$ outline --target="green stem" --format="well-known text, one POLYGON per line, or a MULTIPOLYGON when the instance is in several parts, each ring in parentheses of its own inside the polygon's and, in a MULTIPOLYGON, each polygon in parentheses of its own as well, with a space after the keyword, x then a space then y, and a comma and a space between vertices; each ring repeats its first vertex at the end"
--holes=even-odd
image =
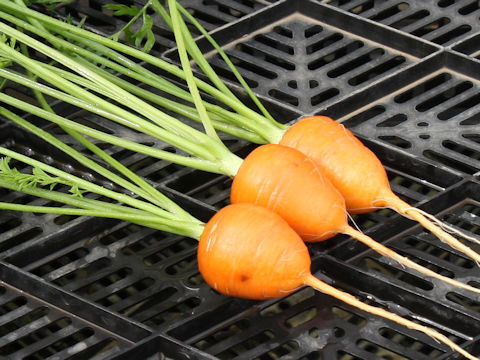
MULTIPOLYGON (((95 95, 57 75, 53 72, 48 70, 45 65, 34 60, 25 57, 12 49, 7 45, 0 43, 0 48, 3 53, 26 68, 30 68, 45 80, 58 87, 70 94, 74 94, 79 97, 95 106, 101 107, 102 109, 127 119, 123 124, 132 128, 138 128, 139 124, 148 130, 151 135, 156 137, 185 151, 205 159, 210 160, 215 158, 212 149, 218 149, 218 144, 214 143, 204 134, 176 120, 181 125, 180 128, 188 128, 191 135, 196 134, 197 136, 196 141, 186 139, 177 134, 150 123, 131 113, 95 95)), ((124 100, 117 92, 111 91, 107 91, 113 98, 124 100)), ((146 103, 142 101, 142 104, 138 104, 139 107, 146 103)), ((3 26, 0 22, 0 31, 3 26)), ((102 80, 106 83, 106 79, 102 80)), ((148 107, 153 108, 149 104, 148 107)), ((229 154, 222 154, 227 156, 229 154)))
MULTIPOLYGON (((105 79, 52 48, 4 24, 0 23, 0 31, 33 48, 94 82, 108 90, 110 94, 114 94, 116 98, 121 99, 120 103, 136 111, 165 129, 164 135, 166 141, 188 152, 193 153, 207 159, 211 159, 214 153, 217 157, 223 155, 225 149, 220 147, 218 143, 213 141, 206 135, 186 125, 174 118, 164 113, 105 79)), ((66 92, 87 97, 92 103, 112 109, 108 111, 118 111, 117 107, 90 93, 70 83, 50 72, 48 74, 45 69, 38 65, 31 59, 25 57, 4 44, 0 44, 2 51, 9 55, 13 61, 16 61, 26 68, 32 67, 42 78, 58 86, 67 86, 66 92)))
POLYGON ((40 198, 41 198, 83 209, 103 211, 121 212, 125 213, 134 214, 152 215, 151 213, 134 208, 99 200, 87 198, 88 197, 78 197, 57 191, 34 187, 22 187, 18 184, 5 180, 0 175, 0 187, 8 189, 13 191, 17 191, 40 198))
MULTIPOLYGON (((17 16, 20 14, 39 20, 52 31, 60 33, 67 38, 71 38, 71 36, 77 36, 77 40, 91 40, 115 50, 119 51, 155 66, 179 78, 184 79, 184 72, 176 66, 165 61, 155 56, 142 52, 127 45, 119 43, 105 37, 66 23, 32 10, 19 7, 12 3, 8 2, 0 2, 0 7, 13 13, 17 16)), ((267 119, 249 108, 241 102, 233 100, 214 87, 199 79, 195 79, 197 86, 247 118, 254 119, 260 123, 264 123, 267 130, 271 124, 267 119)), ((279 131, 272 126, 271 133, 262 137, 269 137, 269 142, 278 142, 283 134, 283 130, 279 131)))
MULTIPOLYGON (((193 107, 165 97, 135 85, 100 68, 94 69, 110 81, 116 84, 126 90, 150 102, 194 121, 201 122, 198 111, 193 107)), ((244 118, 240 115, 232 113, 227 110, 215 105, 204 103, 209 110, 207 113, 215 129, 242 139, 258 144, 262 144, 267 141, 254 132, 250 130, 240 127, 246 123, 252 121, 249 119, 243 119, 238 122, 238 118, 244 118)), ((101 93, 100 89, 90 82, 80 77, 70 74, 58 69, 58 74, 62 73, 65 78, 82 86, 87 87, 91 90, 101 93)), ((255 123, 248 127, 255 127, 255 123)))
MULTIPOLYGON (((262 138, 260 134, 264 133, 265 129, 259 124, 254 121, 243 116, 232 112, 221 107, 204 101, 203 103, 208 110, 208 114, 215 128, 226 133, 228 133, 251 142, 260 144, 265 143, 267 139, 262 138)), ((164 108, 175 112, 180 115, 187 117, 195 121, 201 122, 199 115, 197 110, 191 107, 144 89, 118 77, 99 67, 96 67, 85 60, 78 59, 93 71, 97 71, 103 77, 133 94, 164 108)), ((155 78, 163 79, 154 74, 148 77, 135 73, 134 78, 146 84, 180 98, 192 101, 190 93, 178 87, 172 91, 173 84, 167 89, 159 84, 155 78), (188 96, 183 96, 183 93, 188 94, 188 96)), ((91 82, 83 78, 56 68, 51 70, 56 72, 63 77, 82 86, 99 93, 104 92, 91 82)))
POLYGON ((61 215, 85 216, 109 218, 127 221, 160 230, 179 235, 186 236, 199 240, 205 226, 198 222, 191 222, 178 220, 166 219, 150 215, 128 214, 124 212, 120 212, 83 209, 55 207, 41 206, 37 206, 0 202, 0 209, 4 210, 54 214, 61 215))
MULTIPOLYGON (((186 101, 194 103, 191 93, 174 84, 166 79, 131 61, 110 49, 97 43, 69 34, 71 38, 97 51, 126 65, 122 66, 116 63, 82 48, 66 42, 62 42, 62 46, 71 50, 102 65, 169 94, 186 101)), ((281 137, 282 132, 275 128, 270 129, 256 119, 246 117, 238 113, 234 113, 217 105, 208 102, 203 100, 204 105, 210 112, 214 112, 223 117, 231 124, 235 124, 239 127, 249 129, 258 134, 257 139, 253 141, 259 143, 264 143, 268 138, 272 139, 277 137, 281 137), (264 140, 259 139, 263 136, 264 140)), ((121 84, 132 84, 117 77, 113 80, 113 75, 109 73, 109 80, 129 91, 131 91, 121 84)), ((107 77, 104 72, 101 75, 107 77)), ((223 130, 219 125, 218 129, 223 130)), ((99 67, 95 68, 100 71, 99 67)))
MULTIPOLYGON (((173 15, 179 10, 197 28, 214 47, 229 67, 246 92, 262 113, 264 117, 261 122, 262 125, 268 133, 272 132, 271 124, 278 130, 286 130, 288 127, 275 121, 258 99, 223 50, 193 16, 176 1, 176 6, 174 10, 169 6, 172 17, 170 17, 162 5, 156 0, 152 0, 152 6, 160 15, 173 31, 182 34, 183 39, 190 56, 194 59, 196 63, 218 89, 233 100, 242 103, 229 89, 215 72, 203 54, 198 47, 183 19, 177 26, 173 19, 173 15)), ((177 41, 177 46, 178 50, 185 45, 177 41)), ((257 122, 261 114, 258 114, 257 122)))
MULTIPOLYGON (((239 82, 245 90, 251 99, 266 118, 270 120, 275 126, 279 126, 280 128, 284 128, 284 126, 275 121, 271 115, 259 100, 247 83, 223 50, 213 38, 199 22, 177 1, 177 7, 181 12, 202 34, 210 43, 217 51, 239 82)), ((212 76, 216 74, 207 61, 206 64, 208 67, 207 71, 207 75, 210 79, 209 70, 213 73, 212 76)), ((193 43, 188 42, 193 46, 197 47, 196 43, 192 38, 193 43)), ((154 8, 154 4, 158 3, 158 0, 154 0, 152 4, 154 8)), ((203 58, 203 55, 200 51, 200 54, 203 58)), ((187 28, 184 30, 188 30, 187 28)))
MULTIPOLYGON (((35 97, 43 109, 53 112, 53 110, 46 100, 42 93, 36 89, 32 89, 35 97)), ((41 24, 38 20, 34 19, 28 19, 34 27, 39 29, 44 30, 43 26, 41 24)), ((27 46, 21 42, 20 47, 23 56, 30 57, 27 46)), ((27 68, 27 75, 32 81, 36 81, 36 76, 27 68)), ((18 5, 22 7, 27 8, 23 0, 15 0, 18 5)))
POLYGON ((109 198, 139 209, 146 211, 159 216, 166 217, 173 216, 170 213, 156 206, 134 198, 128 195, 116 192, 82 179, 76 176, 21 154, 3 147, 0 147, 0 153, 4 155, 22 162, 36 168, 38 168, 50 174, 52 174, 77 185, 81 188, 86 190, 109 198))
MULTIPOLYGON (((32 90, 35 97, 38 102, 42 108, 48 111, 53 112, 52 108, 50 106, 41 92, 34 88, 32 90)), ((28 49, 24 44, 20 44, 20 48, 23 55, 29 58, 29 54, 28 49)), ((27 76, 34 82, 36 81, 36 77, 31 71, 27 69, 27 76)))
POLYGON ((134 16, 132 18, 124 27, 114 34, 109 37, 116 41, 117 41, 123 32, 137 21, 139 17, 143 15, 146 10, 150 7, 151 4, 150 1, 147 1, 146 3, 138 13, 134 16))
POLYGON ((87 148, 97 153, 101 158, 128 178, 137 183, 136 187, 128 181, 113 173, 82 154, 45 131, 37 127, 26 120, 4 108, 0 106, 0 114, 26 129, 37 136, 51 144, 73 158, 80 163, 120 186, 143 198, 152 202, 166 210, 174 213, 178 216, 191 216, 167 197, 154 188, 144 180, 135 174, 95 145, 74 131, 70 131, 69 135, 78 141, 87 148))
POLYGON ((235 158, 232 157, 228 167, 223 166, 217 162, 213 162, 206 160, 184 156, 158 149, 121 138, 96 130, 49 112, 3 93, 0 93, 0 101, 25 111, 61 126, 65 127, 97 139, 129 150, 147 155, 156 158, 172 162, 181 165, 205 171, 233 176, 235 175, 241 163, 241 158, 239 163, 234 162, 235 158))
MULTIPOLYGON (((1 114, 21 126, 73 157, 82 164, 95 171, 106 178, 132 192, 149 200, 167 210, 185 216, 190 216, 184 210, 154 188, 144 180, 131 171, 101 149, 79 134, 69 129, 64 129, 69 135, 120 172, 140 187, 135 187, 129 182, 104 168, 54 137, 15 114, 2 107, 0 109, 1 114)), ((35 77, 31 71, 27 72, 31 80, 24 79, 32 89, 38 101, 45 110, 53 113, 52 109, 46 101, 42 92, 36 87, 30 85, 39 83, 34 81, 35 77)), ((28 56, 28 50, 24 44, 21 44, 22 53, 28 56)), ((4 69, 0 69, 0 73, 4 75, 10 72, 4 69)), ((19 74, 16 79, 21 78, 19 74)))
MULTIPOLYGON (((125 123, 126 120, 72 96, 37 82, 31 80, 22 75, 7 69, 0 68, 0 78, 4 78, 30 88, 34 91, 43 93, 57 99, 119 123, 125 123)), ((199 121, 196 110, 187 105, 181 104, 163 97, 134 85, 126 81, 109 74, 111 81, 118 81, 120 86, 143 98, 180 114, 193 120, 199 121)), ((231 124, 235 119, 227 119, 223 116, 211 113, 212 120, 215 124, 216 128, 227 133, 254 143, 265 143, 265 140, 252 132, 231 124)), ((103 90, 88 80, 81 77, 48 65, 45 65, 62 77, 79 85, 95 92, 101 93, 103 90)), ((148 131, 142 129, 142 132, 151 135, 148 131)), ((135 128, 136 132, 141 129, 135 128)), ((64 129, 67 132, 72 130, 64 129)))
MULTIPOLYGON (((138 187, 133 186, 130 182, 122 180, 122 178, 100 166, 90 167, 101 175, 135 193, 156 205, 180 217, 190 218, 190 214, 188 213, 179 206, 148 183, 142 178, 126 167, 121 163, 84 137, 78 133, 68 129, 64 129, 69 135, 80 143, 86 148, 91 151, 131 181, 135 183, 138 187), (136 192, 131 190, 136 188, 136 192)), ((77 152, 80 155, 75 155, 74 158, 79 161, 81 154, 77 152)), ((88 160, 88 158, 84 157, 83 158, 88 160)))
POLYGON ((195 81, 184 42, 183 21, 176 7, 176 0, 169 0, 169 6, 171 13, 172 26, 177 45, 177 48, 181 63, 184 71, 187 84, 193 97, 194 103, 207 134, 214 139, 219 139, 217 134, 211 123, 197 87, 195 81))
MULTIPOLYGON (((135 126, 132 121, 103 110, 91 103, 84 101, 73 96, 50 87, 38 82, 32 81, 22 75, 7 69, 0 69, 0 77, 3 77, 9 80, 28 87, 80 108, 109 119, 138 131, 138 126, 135 126)), ((79 85, 84 87, 93 89, 94 91, 98 90, 101 94, 103 90, 88 80, 45 64, 42 65, 56 72, 60 76, 65 79, 75 82, 79 85)), ((155 136, 149 133, 151 136, 155 136)))
MULTIPOLYGON (((176 0, 169 1, 170 16, 162 5, 157 1, 152 1, 152 8, 163 18, 167 25, 171 28, 175 35, 177 47, 182 65, 185 72, 185 66, 181 53, 188 50, 188 52, 200 68, 208 77, 217 88, 219 90, 235 101, 241 102, 231 91, 218 76, 207 61, 193 39, 189 30, 180 15, 178 11, 183 9, 176 0)), ((191 15, 189 18, 199 30, 201 30, 203 34, 207 33, 191 15)))

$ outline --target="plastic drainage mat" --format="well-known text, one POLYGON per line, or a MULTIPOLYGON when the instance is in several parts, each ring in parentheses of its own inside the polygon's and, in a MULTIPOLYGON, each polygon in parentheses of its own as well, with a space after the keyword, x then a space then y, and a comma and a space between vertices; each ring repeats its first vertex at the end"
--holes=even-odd
MULTIPOLYGON (((80 217, 4 212, 0 213, 0 357, 11 359, 294 359, 298 360, 457 359, 448 348, 425 336, 395 324, 364 313, 311 289, 303 289, 283 299, 259 302, 230 298, 217 294, 206 285, 197 270, 195 241, 122 222, 80 217)), ((319 1, 224 1, 183 2, 220 42, 275 117, 286 123, 309 114, 327 114, 344 122, 378 155, 387 169, 392 188, 402 198, 475 237, 480 235, 480 190, 476 175, 480 169, 479 126, 479 10, 477 1, 333 1, 326 5, 319 1)), ((438 329, 476 355, 480 355, 480 297, 424 277, 370 251, 354 240, 337 236, 323 243, 310 246, 313 260, 312 270, 321 278, 367 301, 438 329)), ((411 222, 386 209, 354 217, 355 223, 372 237, 436 272, 479 287, 479 266, 411 222)), ((161 189, 203 221, 228 202, 230 178, 191 170, 110 146, 107 151, 161 189)), ((0 144, 56 164, 77 174, 91 176, 83 168, 5 120, 1 120, 0 144)), ((74 17, 88 14, 87 26, 107 35, 116 32, 126 20, 109 17, 103 2, 72 2, 67 9, 74 17)), ((73 113, 67 104, 54 103, 57 112, 140 142, 153 141, 83 112, 73 113)), ((176 61, 172 34, 160 24, 155 28, 158 44, 153 51, 171 61, 176 61)), ((0 200, 39 205, 47 202, 2 190, 0 200)), ((252 147, 244 142, 224 137, 230 149, 244 156, 252 147)), ((238 86, 214 54, 210 61, 235 90, 238 86)), ((8 86, 6 91, 23 96, 31 96, 22 88, 8 86)), ((176 151, 155 141, 152 146, 176 151)), ((106 179, 99 179, 105 187, 113 186, 106 179)), ((208 52, 209 46, 200 40, 200 45, 208 52)))

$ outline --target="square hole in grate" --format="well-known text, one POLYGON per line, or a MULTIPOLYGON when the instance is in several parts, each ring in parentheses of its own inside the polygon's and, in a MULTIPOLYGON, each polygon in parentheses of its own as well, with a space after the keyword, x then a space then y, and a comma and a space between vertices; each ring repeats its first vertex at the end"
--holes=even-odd
POLYGON ((357 347, 362 350, 371 353, 373 356, 383 358, 387 358, 402 360, 409 360, 409 358, 402 356, 399 354, 379 345, 369 341, 365 340, 362 339, 357 342, 357 347))
MULTIPOLYGON (((190 297, 186 299, 178 302, 177 301, 176 305, 170 307, 164 310, 160 311, 154 309, 147 312, 147 314, 140 314, 139 317, 140 317, 139 321, 141 321, 145 324, 154 328, 156 328, 164 324, 171 324, 175 321, 178 321, 188 317, 197 307, 199 307, 202 301, 199 297, 190 297)), ((155 298, 151 300, 155 302, 155 298)))
POLYGON ((433 285, 429 282, 416 276, 407 273, 403 271, 396 267, 390 266, 370 257, 366 257, 362 259, 363 265, 366 268, 380 273, 390 278, 399 280, 420 289, 427 291, 433 289, 433 285))
POLYGON ((232 181, 229 177, 216 174, 197 171, 193 171, 185 174, 170 182, 166 182, 166 186, 172 189, 180 192, 195 199, 215 207, 219 209, 229 203, 230 189, 232 181))

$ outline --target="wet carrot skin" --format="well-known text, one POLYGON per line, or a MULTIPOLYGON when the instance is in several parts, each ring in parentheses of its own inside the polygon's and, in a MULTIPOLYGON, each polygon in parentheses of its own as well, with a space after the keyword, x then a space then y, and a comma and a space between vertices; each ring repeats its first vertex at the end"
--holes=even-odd
POLYGON ((317 279, 310 272, 311 261, 306 245, 293 229, 277 214, 263 207, 252 204, 233 204, 223 208, 207 223, 199 241, 197 256, 200 272, 208 284, 222 294, 256 300, 285 297, 305 285, 330 295, 364 311, 380 316, 412 329, 416 329, 449 346, 471 360, 479 360, 437 331, 380 308, 363 303, 350 294, 340 290, 317 279))
POLYGON ((247 156, 233 180, 230 199, 233 204, 240 203, 251 203, 265 207, 279 214, 300 235, 303 240, 311 242, 324 240, 337 234, 347 222, 344 198, 332 184, 321 172, 313 161, 297 150, 278 144, 266 144, 258 147, 247 156))
POLYGON ((197 253, 199 269, 206 282, 214 289, 226 295, 258 300, 281 297, 291 293, 303 285, 305 276, 310 273, 311 260, 306 246, 303 241, 280 216, 263 207, 250 204, 232 204, 223 208, 214 215, 207 224, 200 239, 197 253))
POLYGON ((347 210, 351 213, 361 213, 371 211, 377 207, 385 206, 387 201, 392 195, 385 169, 374 153, 369 149, 350 131, 341 124, 326 116, 312 116, 300 120, 290 127, 281 140, 280 144, 294 148, 298 150, 314 160, 321 170, 344 196, 347 210))

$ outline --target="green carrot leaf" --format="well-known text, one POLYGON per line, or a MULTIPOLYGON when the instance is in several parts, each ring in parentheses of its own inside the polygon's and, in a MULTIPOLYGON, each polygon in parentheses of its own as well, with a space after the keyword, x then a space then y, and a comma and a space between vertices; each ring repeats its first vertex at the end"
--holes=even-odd
POLYGON ((10 157, 4 157, 0 159, 0 179, 16 185, 18 190, 21 191, 26 188, 35 188, 39 186, 47 187, 52 191, 57 185, 62 184, 70 187, 69 191, 73 196, 81 198, 87 190, 82 189, 75 183, 59 177, 54 177, 48 174, 40 168, 34 167, 32 169, 32 174, 23 173, 15 168, 11 168, 9 164, 11 159, 10 157))
POLYGON ((137 6, 133 5, 130 6, 122 4, 108 4, 104 6, 106 7, 104 8, 115 11, 113 13, 114 16, 123 16, 127 15, 132 16, 136 16, 139 14, 140 10, 137 6))
POLYGON ((155 43, 155 39, 153 31, 153 20, 150 15, 147 14, 147 10, 150 6, 150 2, 148 2, 140 9, 134 5, 129 6, 121 4, 109 4, 105 5, 106 8, 112 10, 114 16, 124 16, 131 17, 130 21, 120 30, 110 37, 117 42, 122 34, 124 35, 124 41, 134 45, 139 48, 140 48, 143 42, 144 46, 140 49, 147 53, 150 51, 155 43), (137 31, 132 30, 132 26, 137 22, 141 15, 142 18, 140 27, 137 31))
POLYGON ((135 43, 138 48, 146 37, 146 42, 141 51, 149 52, 152 48, 155 43, 155 37, 152 30, 153 26, 153 20, 151 16, 144 12, 142 17, 143 21, 142 27, 138 31, 136 37, 135 43))

